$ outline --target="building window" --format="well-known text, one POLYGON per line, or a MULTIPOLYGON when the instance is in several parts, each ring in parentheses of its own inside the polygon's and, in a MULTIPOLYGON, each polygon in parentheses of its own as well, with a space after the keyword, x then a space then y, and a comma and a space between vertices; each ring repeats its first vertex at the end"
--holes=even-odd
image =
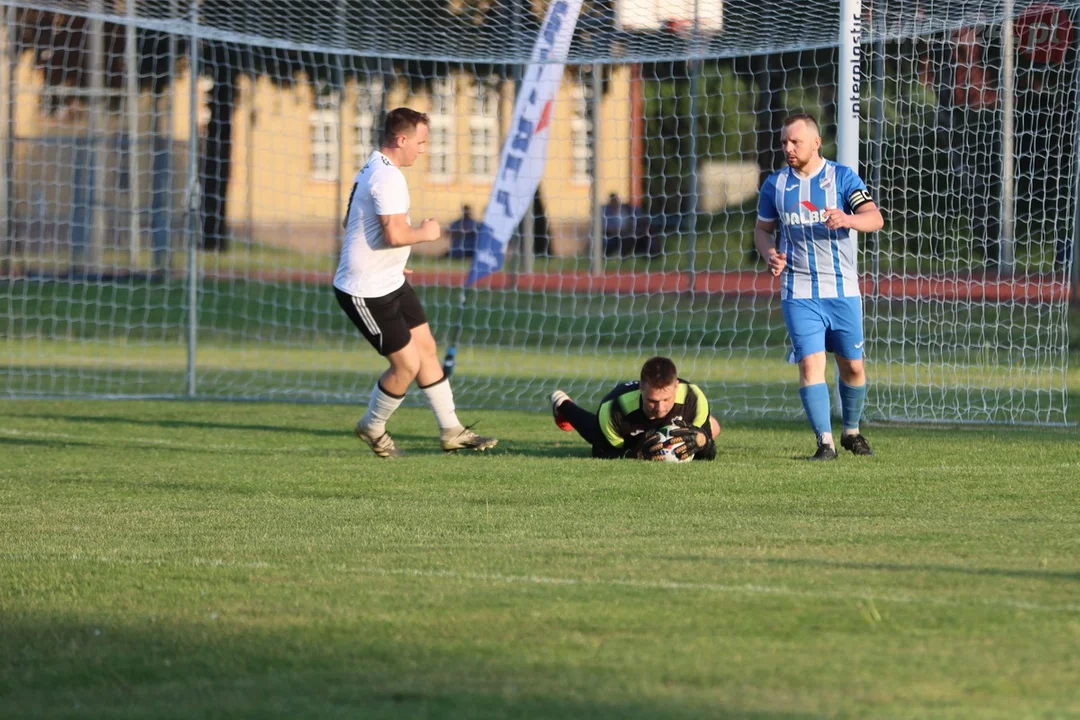
POLYGON ((476 91, 473 98, 472 111, 469 121, 470 127, 470 172, 478 181, 491 181, 496 170, 499 158, 498 135, 498 94, 494 87, 488 82, 481 81, 476 84, 476 91))
POLYGON ((453 82, 449 77, 435 81, 432 87, 431 110, 429 114, 429 127, 430 133, 427 150, 429 161, 429 173, 434 180, 449 181, 454 173, 453 163, 455 143, 454 129, 455 100, 453 82))
POLYGON ((319 89, 316 93, 314 108, 309 117, 310 153, 311 179, 319 181, 337 181, 339 171, 339 109, 340 97, 338 93, 319 89))
POLYGON ((358 84, 356 110, 354 125, 354 144, 353 151, 354 173, 365 165, 371 153, 379 147, 381 139, 381 114, 383 99, 383 85, 381 77, 369 75, 360 79, 358 84))
POLYGON ((573 83, 572 88, 573 98, 570 128, 571 132, 571 178, 574 183, 587 184, 591 181, 590 174, 593 154, 592 125, 589 107, 592 93, 591 86, 580 83, 573 83))
POLYGON ((211 97, 215 84, 213 79, 202 76, 198 76, 196 83, 197 95, 197 99, 196 122, 198 123, 199 133, 205 137, 206 132, 211 116, 211 110, 210 108, 212 101, 211 97))

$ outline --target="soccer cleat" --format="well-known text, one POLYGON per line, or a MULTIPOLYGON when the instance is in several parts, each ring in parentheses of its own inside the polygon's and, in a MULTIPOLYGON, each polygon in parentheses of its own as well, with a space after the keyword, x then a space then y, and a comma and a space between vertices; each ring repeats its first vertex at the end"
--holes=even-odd
POLYGON ((841 446, 850 451, 857 456, 873 456, 874 454, 865 437, 860 434, 849 434, 841 436, 841 446))
POLYGON ((552 393, 550 398, 552 405, 552 412, 555 423, 559 429, 568 432, 573 431, 573 426, 562 414, 558 408, 564 402, 572 400, 564 391, 558 389, 552 393))
POLYGON ((819 444, 817 451, 810 459, 815 461, 822 460, 835 460, 838 456, 837 452, 834 446, 825 444, 819 444))
POLYGON ((494 447, 499 441, 495 438, 480 436, 471 429, 472 425, 464 427, 454 428, 444 432, 441 439, 442 449, 447 453, 465 449, 471 449, 479 451, 484 451, 494 447))
POLYGON ((356 436, 367 444, 378 457, 390 459, 403 455, 387 431, 380 435, 376 437, 366 431, 359 421, 355 427, 355 432, 356 436))

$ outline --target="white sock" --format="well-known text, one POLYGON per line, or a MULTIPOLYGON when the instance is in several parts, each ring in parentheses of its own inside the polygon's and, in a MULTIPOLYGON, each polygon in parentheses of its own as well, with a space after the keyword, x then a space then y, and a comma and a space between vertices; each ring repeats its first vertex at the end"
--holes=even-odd
POLYGON ((420 388, 425 395, 429 404, 435 415, 439 428, 443 431, 461 426, 456 414, 453 393, 448 378, 444 376, 441 380, 431 385, 420 388))
POLYGON ((826 445, 831 447, 835 447, 832 433, 830 432, 828 433, 822 433, 818 438, 818 442, 822 445, 826 445))
POLYGON ((371 394, 367 410, 360 423, 367 432, 375 437, 381 436, 385 431, 386 423, 394 412, 403 403, 404 395, 398 396, 387 393, 378 382, 371 394))

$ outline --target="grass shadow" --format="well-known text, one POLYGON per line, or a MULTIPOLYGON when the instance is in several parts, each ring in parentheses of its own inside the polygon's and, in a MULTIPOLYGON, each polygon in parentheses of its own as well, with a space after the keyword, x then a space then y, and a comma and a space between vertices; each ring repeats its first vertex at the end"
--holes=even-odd
POLYGON ((44 438, 0 436, 0 445, 42 447, 60 449, 76 446, 81 447, 93 447, 98 444, 79 440, 54 438, 44 438))
POLYGON ((148 420, 142 416, 138 418, 122 415, 99 416, 95 415, 71 415, 44 413, 24 413, 18 417, 48 420, 61 420, 74 423, 99 424, 107 424, 151 425, 167 429, 239 430, 249 432, 289 433, 313 435, 323 437, 344 437, 352 434, 348 430, 307 428, 291 426, 226 422, 207 420, 191 420, 169 419, 148 420))
POLYGON ((11 717, 57 716, 149 718, 228 717, 300 718, 355 717, 371 718, 424 717, 485 719, 510 717, 631 718, 709 717, 760 720, 810 720, 821 716, 809 712, 753 711, 718 703, 716 689, 698 685, 688 676, 682 697, 673 698, 657 686, 652 697, 627 697, 621 681, 600 660, 562 669, 537 667, 522 660, 515 643, 505 643, 496 651, 476 652, 490 641, 482 629, 465 632, 454 647, 398 638, 361 614, 338 617, 324 628, 289 627, 269 629, 239 626, 215 617, 202 622, 164 617, 141 625, 138 617, 123 625, 107 618, 88 624, 40 613, 30 616, 16 610, 0 628, 0 644, 19 649, 17 663, 0 663, 0 689, 11 717))
POLYGON ((748 565, 794 567, 899 573, 917 572, 944 573, 972 576, 1003 577, 1018 579, 1032 579, 1050 581, 1067 581, 1080 582, 1080 572, 1044 570, 965 567, 923 563, 906 564, 898 563, 841 561, 805 558, 779 558, 733 557, 717 558, 691 555, 683 556, 662 555, 652 557, 662 560, 684 561, 730 565, 748 565))

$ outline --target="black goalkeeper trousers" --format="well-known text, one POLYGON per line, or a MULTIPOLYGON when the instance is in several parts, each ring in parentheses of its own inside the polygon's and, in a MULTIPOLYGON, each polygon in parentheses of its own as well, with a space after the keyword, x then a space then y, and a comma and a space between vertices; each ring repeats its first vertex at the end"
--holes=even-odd
POLYGON ((611 447, 603 435, 599 425, 598 416, 576 405, 573 401, 567 400, 559 406, 559 411, 562 415, 574 428, 584 440, 595 447, 611 447))

